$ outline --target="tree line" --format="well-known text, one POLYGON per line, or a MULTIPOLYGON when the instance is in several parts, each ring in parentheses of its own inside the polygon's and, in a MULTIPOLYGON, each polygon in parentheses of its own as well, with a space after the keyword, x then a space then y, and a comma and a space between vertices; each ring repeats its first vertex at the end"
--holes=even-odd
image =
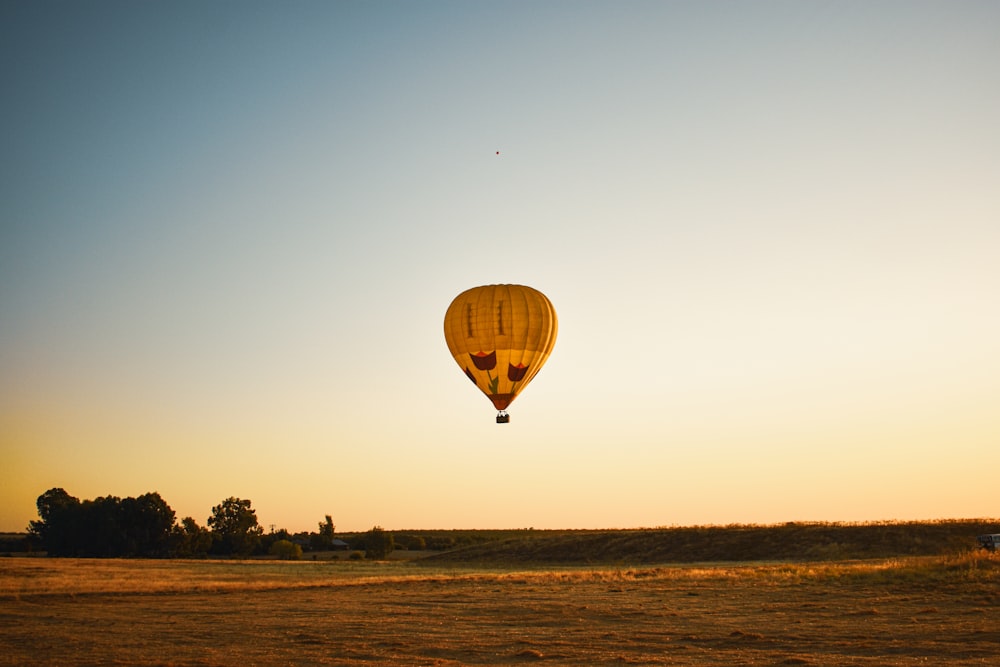
MULTIPOLYGON (((52 488, 37 498, 38 520, 29 522, 28 538, 32 547, 46 552, 51 556, 74 557, 146 557, 150 558, 223 556, 240 557, 269 553, 282 558, 299 558, 304 550, 319 551, 333 549, 335 542, 335 526, 329 514, 318 525, 318 532, 292 534, 283 529, 264 534, 250 500, 231 497, 214 506, 205 526, 200 526, 191 516, 176 522, 176 514, 157 492, 147 493, 135 498, 107 496, 81 501, 60 488, 52 488)), ((359 540, 355 546, 360 549, 371 543, 365 554, 371 558, 385 557, 392 549, 392 536, 376 526, 359 540)))

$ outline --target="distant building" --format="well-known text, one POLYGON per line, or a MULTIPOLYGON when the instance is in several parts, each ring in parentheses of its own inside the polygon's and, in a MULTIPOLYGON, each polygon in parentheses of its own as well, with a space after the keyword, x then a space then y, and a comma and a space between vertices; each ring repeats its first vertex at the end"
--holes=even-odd
POLYGON ((342 540, 336 538, 332 540, 330 549, 334 550, 338 550, 342 551, 351 549, 350 548, 349 544, 342 540))
POLYGON ((995 551, 1000 550, 1000 534, 978 535, 977 540, 984 549, 995 551))

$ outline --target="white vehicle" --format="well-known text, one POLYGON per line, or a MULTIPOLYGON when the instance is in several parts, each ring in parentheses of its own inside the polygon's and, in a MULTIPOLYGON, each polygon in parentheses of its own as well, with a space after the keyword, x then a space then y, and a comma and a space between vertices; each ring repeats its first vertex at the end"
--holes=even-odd
POLYGON ((995 551, 1000 550, 1000 534, 989 534, 985 535, 977 536, 977 540, 984 549, 995 551))

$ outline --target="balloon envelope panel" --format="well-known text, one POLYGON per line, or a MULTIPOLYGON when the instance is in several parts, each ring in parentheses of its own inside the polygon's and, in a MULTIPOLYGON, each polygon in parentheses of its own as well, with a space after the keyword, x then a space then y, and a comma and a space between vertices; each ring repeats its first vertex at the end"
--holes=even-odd
POLYGON ((555 342, 558 326, 555 310, 546 296, 534 288, 518 285, 487 285, 466 290, 455 298, 446 312, 444 323, 445 337, 451 354, 470 380, 489 398, 498 410, 504 410, 533 378, 549 356, 555 342))

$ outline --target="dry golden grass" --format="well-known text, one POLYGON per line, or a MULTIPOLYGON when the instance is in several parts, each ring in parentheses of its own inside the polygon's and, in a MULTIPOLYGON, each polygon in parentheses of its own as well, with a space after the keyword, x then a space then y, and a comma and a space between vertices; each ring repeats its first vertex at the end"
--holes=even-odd
POLYGON ((149 561, 0 558, 0 664, 100 665, 313 665, 386 664, 441 665, 569 664, 766 665, 978 665, 995 664, 1000 652, 1000 557, 979 552, 955 556, 832 563, 499 570, 416 567, 408 563, 149 561))

